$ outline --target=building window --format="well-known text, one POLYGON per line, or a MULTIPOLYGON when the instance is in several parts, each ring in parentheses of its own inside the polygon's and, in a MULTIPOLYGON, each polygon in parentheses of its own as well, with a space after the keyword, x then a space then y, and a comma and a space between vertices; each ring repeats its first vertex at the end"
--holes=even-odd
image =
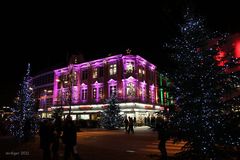
POLYGON ((95 68, 93 70, 93 78, 97 78, 97 70, 99 69, 95 68))
POLYGON ((111 64, 110 67, 109 71, 110 75, 115 75, 117 71, 117 65, 115 64, 111 64))
POLYGON ((101 67, 99 69, 99 77, 103 77, 104 73, 104 69, 105 68, 101 67))
POLYGON ((87 70, 83 70, 85 71, 82 71, 82 80, 84 80, 88 79, 88 74, 87 70))
POLYGON ((129 97, 134 96, 135 96, 136 92, 135 88, 133 83, 128 83, 127 86, 127 96, 131 96, 129 97))
POLYGON ((110 97, 113 96, 117 95, 116 94, 116 86, 110 86, 110 97))
POLYGON ((127 62, 126 65, 126 69, 127 73, 133 73, 134 71, 134 62, 127 62))
POLYGON ((87 89, 82 89, 82 100, 87 100, 87 89))
POLYGON ((145 73, 145 72, 143 68, 139 68, 138 73, 139 73, 139 77, 144 77, 145 73))
POLYGON ((93 88, 93 99, 96 99, 97 97, 97 89, 95 88, 93 88))
POLYGON ((99 90, 99 98, 102 99, 103 97, 103 87, 100 87, 99 90))

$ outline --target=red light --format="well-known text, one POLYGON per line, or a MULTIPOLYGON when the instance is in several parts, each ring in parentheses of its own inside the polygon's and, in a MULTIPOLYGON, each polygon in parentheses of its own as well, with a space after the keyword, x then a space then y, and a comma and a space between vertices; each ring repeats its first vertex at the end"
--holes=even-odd
POLYGON ((224 51, 219 51, 215 57, 215 60, 218 61, 222 61, 226 54, 224 51))
POLYGON ((238 40, 235 45, 235 56, 236 58, 240 58, 240 40, 238 40))
POLYGON ((228 62, 227 61, 225 58, 226 54, 227 53, 223 51, 219 51, 215 57, 214 57, 217 62, 218 62, 218 66, 223 66, 226 65, 224 64, 228 62))

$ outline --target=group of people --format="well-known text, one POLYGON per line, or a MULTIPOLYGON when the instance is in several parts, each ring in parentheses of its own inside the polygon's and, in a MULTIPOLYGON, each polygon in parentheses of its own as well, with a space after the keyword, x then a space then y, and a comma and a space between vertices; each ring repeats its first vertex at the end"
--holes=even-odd
POLYGON ((134 116, 134 120, 133 118, 129 116, 127 119, 127 116, 124 120, 125 128, 126 133, 130 134, 128 133, 132 132, 130 133, 134 134, 134 125, 136 121, 134 116))
POLYGON ((61 140, 65 146, 64 149, 64 160, 66 160, 72 156, 75 158, 73 159, 79 159, 79 155, 78 155, 76 147, 77 141, 77 132, 76 127, 70 115, 68 115, 63 123, 61 117, 57 117, 52 121, 48 119, 45 119, 41 122, 40 127, 39 133, 40 137, 40 147, 43 151, 43 159, 46 160, 58 160, 59 158, 59 152, 61 140))

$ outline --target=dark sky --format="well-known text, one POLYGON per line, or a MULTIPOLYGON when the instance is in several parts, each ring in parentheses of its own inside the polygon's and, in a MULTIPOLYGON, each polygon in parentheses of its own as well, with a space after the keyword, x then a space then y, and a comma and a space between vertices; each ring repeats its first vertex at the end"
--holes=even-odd
POLYGON ((18 84, 22 81, 28 61, 32 66, 32 75, 52 67, 61 67, 66 65, 66 60, 69 55, 76 53, 82 53, 87 60, 93 60, 97 58, 104 57, 111 53, 122 53, 128 48, 132 49, 132 53, 140 55, 158 66, 159 71, 169 69, 173 67, 168 55, 162 51, 162 44, 167 41, 174 38, 177 32, 177 25, 180 21, 185 7, 188 6, 192 7, 196 13, 206 18, 207 23, 209 28, 213 30, 219 30, 223 32, 240 32, 240 18, 238 5, 234 2, 229 1, 225 2, 217 1, 217 3, 208 3, 193 1, 181 0, 177 0, 172 2, 165 1, 161 1, 157 3, 148 3, 144 2, 136 4, 121 3, 111 4, 106 4, 90 2, 92 4, 78 4, 73 6, 69 6, 65 4, 57 4, 45 6, 28 4, 21 6, 3 6, 3 10, 1 14, 1 29, 0 65, 1 69, 0 90, 0 105, 10 105, 16 95, 18 84))

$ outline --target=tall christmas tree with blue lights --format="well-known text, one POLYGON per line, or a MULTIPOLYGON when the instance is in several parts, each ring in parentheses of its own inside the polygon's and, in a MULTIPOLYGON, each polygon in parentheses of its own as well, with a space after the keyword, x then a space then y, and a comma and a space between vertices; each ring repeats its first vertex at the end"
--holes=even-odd
POLYGON ((113 129, 121 127, 123 123, 123 118, 120 114, 120 109, 119 105, 115 104, 117 103, 117 100, 115 96, 113 96, 108 99, 107 100, 108 106, 105 107, 101 115, 100 123, 101 125, 102 126, 107 129, 113 129))
POLYGON ((10 133, 17 138, 17 140, 21 141, 23 140, 27 140, 35 135, 37 131, 38 121, 38 117, 36 112, 34 99, 33 96, 33 90, 31 82, 30 71, 30 64, 28 64, 27 72, 23 80, 22 84, 20 84, 20 88, 17 94, 17 96, 14 103, 15 103, 13 107, 12 108, 13 114, 10 118, 11 124, 9 127, 10 133))
POLYGON ((231 109, 232 104, 223 99, 229 87, 240 83, 239 77, 233 74, 227 74, 226 71, 227 64, 224 66, 218 66, 214 57, 218 52, 217 48, 225 41, 225 35, 221 35, 221 38, 214 42, 214 44, 209 45, 207 44, 215 38, 217 33, 212 33, 207 30, 205 26, 203 18, 195 17, 188 9, 184 17, 184 23, 180 25, 181 31, 180 36, 175 39, 173 43, 167 45, 172 51, 172 57, 175 61, 177 65, 176 71, 172 74, 166 75, 173 80, 174 84, 173 83, 172 93, 176 100, 176 111, 172 116, 171 123, 177 131, 175 138, 177 140, 184 140, 188 143, 183 147, 187 150, 181 155, 192 157, 196 159, 214 158, 218 157, 218 145, 221 138, 224 142, 224 145, 230 142, 235 143, 235 145, 239 145, 239 136, 232 139, 231 135, 225 136, 220 132, 226 130, 226 117, 227 112, 233 113, 231 109), (227 84, 227 80, 230 80, 227 84))

